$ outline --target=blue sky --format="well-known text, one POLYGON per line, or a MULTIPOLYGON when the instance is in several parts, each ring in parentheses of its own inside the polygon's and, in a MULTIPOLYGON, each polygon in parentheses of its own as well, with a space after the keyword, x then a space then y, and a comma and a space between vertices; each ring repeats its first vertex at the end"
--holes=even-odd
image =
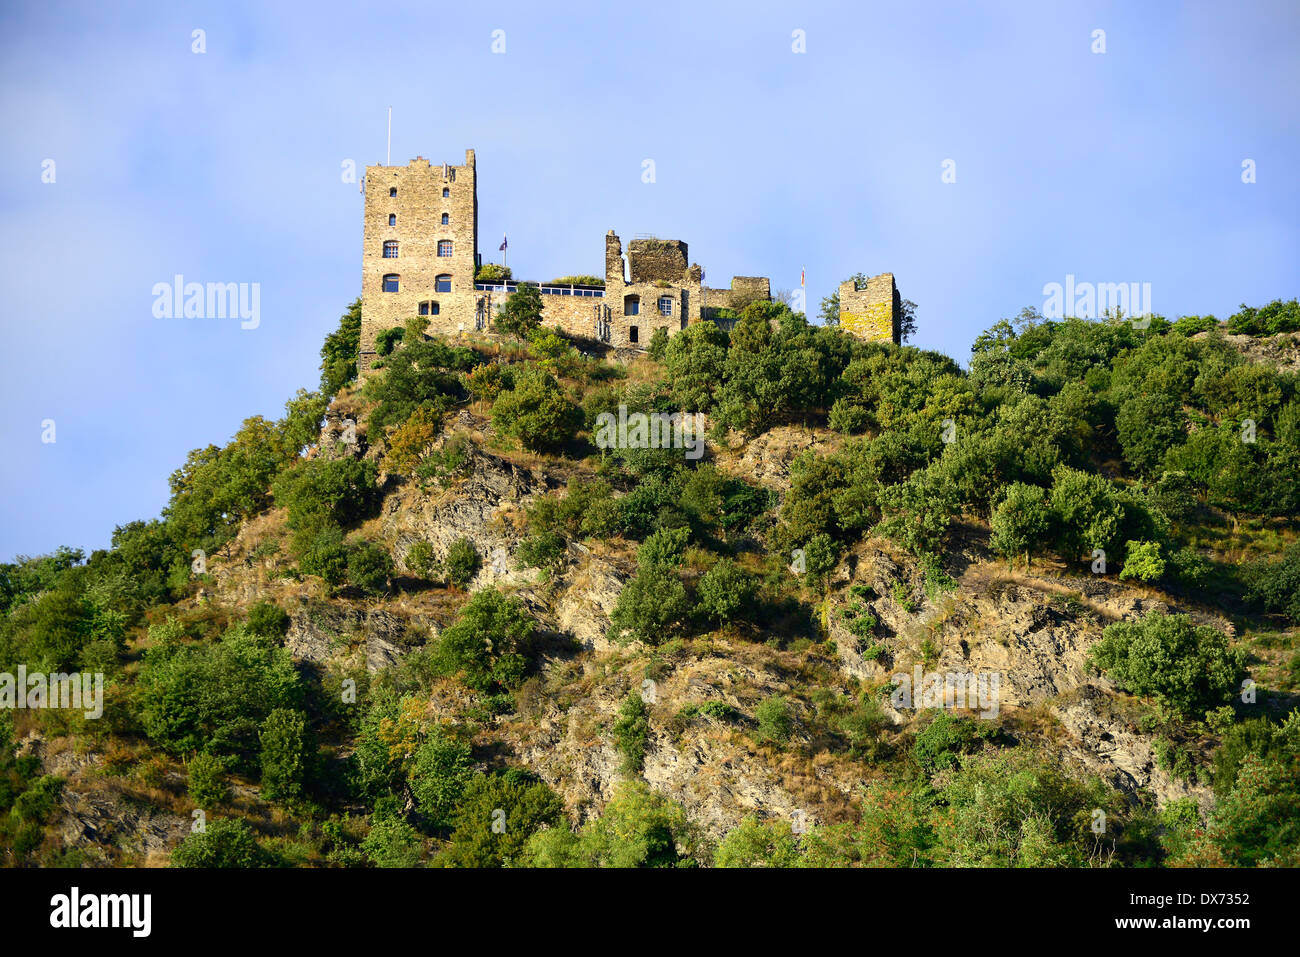
POLYGON ((167 478, 192 448, 227 441, 248 415, 278 416, 295 389, 316 386, 319 344, 360 289, 361 197, 340 169, 384 161, 386 109, 393 106, 392 160, 462 161, 467 146, 478 151, 481 250, 488 262, 508 232, 511 266, 522 279, 602 271, 605 230, 683 238, 714 286, 735 274, 771 276, 775 288, 795 288, 805 266, 812 304, 850 273, 894 271, 902 294, 918 303, 918 344, 966 360, 973 337, 997 320, 1041 302, 1049 281, 1150 282, 1156 313, 1216 315, 1300 292, 1300 63, 1298 3, 771 3, 539 4, 482 5, 295 3, 50 3, 0 9, 0 287, 4 468, 0 496, 0 561, 66 544, 103 548, 116 524, 157 515, 167 498, 167 478), (244 331, 237 320, 154 318, 152 286, 179 273, 191 281, 260 283, 261 325, 244 331), (1243 160, 1255 160, 1257 183, 1241 182, 1243 160), (505 30, 505 54, 492 53, 492 31, 505 30), (194 29, 205 30, 206 53, 192 53, 194 29), (642 182, 643 159, 655 160, 655 183, 642 182), (955 161, 956 183, 941 182, 944 160, 955 161), (1095 29, 1105 30, 1106 53, 1092 53, 1095 29), (55 421, 55 442, 41 442, 44 420, 55 421), (793 53, 794 30, 804 30, 806 53, 793 53), (54 160, 55 182, 41 181, 44 161, 54 160))

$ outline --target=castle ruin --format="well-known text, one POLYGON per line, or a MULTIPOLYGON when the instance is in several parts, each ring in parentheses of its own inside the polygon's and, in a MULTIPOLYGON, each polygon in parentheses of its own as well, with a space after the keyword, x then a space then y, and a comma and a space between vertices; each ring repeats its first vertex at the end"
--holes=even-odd
MULTIPOLYGON (((367 166, 364 182, 362 317, 358 368, 364 373, 377 361, 376 338, 384 330, 404 325, 413 316, 428 318, 428 332, 446 336, 488 329, 497 311, 518 287, 519 281, 479 278, 476 153, 469 149, 463 165, 434 164, 420 156, 405 166, 367 166)), ((644 349, 657 328, 671 335, 697 322, 724 321, 719 314, 722 309, 737 311, 752 302, 772 299, 767 277, 734 277, 728 289, 704 287, 702 267, 690 263, 687 243, 677 240, 640 237, 627 242, 626 258, 620 237, 610 230, 605 237, 605 284, 538 283, 543 302, 542 323, 572 335, 589 337, 622 348, 644 349)), ((871 280, 863 291, 840 289, 841 323, 861 337, 898 340, 899 299, 891 273, 871 280)))

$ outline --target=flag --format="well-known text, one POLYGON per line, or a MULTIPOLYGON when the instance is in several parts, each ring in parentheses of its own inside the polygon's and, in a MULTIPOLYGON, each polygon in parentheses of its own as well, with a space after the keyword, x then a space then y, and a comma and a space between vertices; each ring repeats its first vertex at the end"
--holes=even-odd
POLYGON ((507 238, 504 234, 503 237, 503 241, 499 247, 499 251, 506 251, 508 243, 507 238))
POLYGON ((801 287, 805 286, 805 270, 801 267, 801 287))

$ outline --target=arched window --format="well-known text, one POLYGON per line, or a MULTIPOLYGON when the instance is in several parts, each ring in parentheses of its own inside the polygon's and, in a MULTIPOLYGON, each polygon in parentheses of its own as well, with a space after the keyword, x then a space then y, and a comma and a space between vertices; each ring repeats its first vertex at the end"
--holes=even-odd
POLYGON ((452 241, 448 240, 441 240, 438 242, 437 253, 438 257, 452 257, 452 241))
POLYGON ((383 278, 383 291, 388 292, 395 292, 399 291, 399 274, 386 274, 383 278))
POLYGON ((669 316, 672 315, 672 308, 673 302, 672 297, 666 296, 661 296, 658 301, 658 308, 661 315, 669 316))
POLYGON ((388 218, 388 226, 396 226, 396 214, 390 214, 388 218))
POLYGON ((445 212, 441 214, 441 225, 449 225, 449 214, 445 212))
POLYGON ((398 241, 385 241, 383 244, 383 258, 398 258, 398 241))
POLYGON ((450 274, 441 274, 436 277, 435 284, 435 290, 439 292, 451 292, 451 282, 452 278, 450 274))
POLYGON ((624 315, 639 315, 639 296, 633 295, 625 296, 624 305, 624 315))
POLYGON ((391 187, 389 193, 390 198, 397 196, 397 190, 395 187, 391 187))
POLYGON ((432 301, 430 304, 430 314, 436 316, 440 314, 440 307, 438 302, 432 301))

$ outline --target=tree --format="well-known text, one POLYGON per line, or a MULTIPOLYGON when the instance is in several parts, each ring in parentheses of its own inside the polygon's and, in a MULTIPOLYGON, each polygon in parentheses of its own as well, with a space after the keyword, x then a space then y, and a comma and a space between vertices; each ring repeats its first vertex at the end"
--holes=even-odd
POLYGON ((240 818, 221 818, 207 822, 203 831, 192 832, 172 852, 169 866, 185 868, 248 868, 268 866, 271 858, 258 843, 249 823, 240 818))
POLYGON ((656 645, 666 640, 690 609, 685 587, 671 569, 656 565, 641 568, 636 576, 625 585, 610 616, 610 638, 621 643, 636 639, 650 645, 656 645))
POLYGON ((516 437, 525 448, 534 451, 557 451, 572 442, 583 423, 582 410, 570 400, 554 378, 542 369, 534 367, 516 375, 513 389, 501 394, 493 404, 492 417, 494 427, 502 433, 516 437))
POLYGON ((359 296, 348 308, 341 317, 338 329, 327 337, 321 349, 321 393, 327 396, 333 396, 357 377, 357 360, 360 346, 361 300, 359 296))
POLYGON ((665 352, 669 343, 669 336, 665 327, 658 327, 653 332, 648 343, 647 350, 649 357, 655 361, 663 361, 665 352))
POLYGON ((628 695, 620 709, 619 716, 612 729, 615 740, 615 748, 623 757, 622 771, 626 774, 638 774, 643 769, 645 754, 649 733, 649 709, 638 691, 634 691, 628 695))
POLYGON ((409 780, 411 792, 421 813, 432 828, 443 828, 450 825, 465 788, 473 777, 473 764, 471 747, 442 728, 435 728, 427 733, 417 748, 410 767, 409 780))
POLYGON ((389 583, 395 572, 392 560, 387 549, 381 545, 370 541, 360 541, 349 548, 347 554, 347 577, 350 584, 365 595, 376 596, 384 594, 388 589, 389 583))
POLYGON ((496 319, 494 324, 497 331, 524 340, 528 338, 529 334, 541 324, 543 304, 540 292, 537 286, 521 282, 512 294, 507 298, 496 319))
POLYGON ((1188 616, 1153 612, 1136 622, 1116 622, 1106 627, 1102 639, 1089 651, 1092 662, 1122 687, 1136 695, 1155 697, 1161 706, 1185 716, 1197 716, 1226 702, 1238 686, 1244 674, 1244 651, 1230 647, 1226 635, 1209 625, 1196 626, 1188 616))
POLYGON ((477 573, 481 565, 481 558, 471 539, 462 537, 453 542, 448 550, 445 562, 447 578, 450 583, 458 588, 464 589, 477 573))
POLYGON ((293 800, 300 796, 307 767, 308 745, 305 715, 301 711, 278 708, 271 711, 262 725, 260 733, 262 780, 263 792, 270 800, 293 800))
POLYGON ((989 545, 997 552, 1007 558, 1010 567, 1015 556, 1023 554, 1028 568, 1031 560, 1032 551, 1046 540, 1050 526, 1050 515, 1046 502, 1046 490, 1038 486, 1012 482, 1006 489, 1003 497, 992 510, 990 521, 992 532, 989 545))
POLYGON ((697 586, 697 611, 708 618, 723 623, 731 622, 752 604, 756 584, 750 575, 728 558, 722 558, 703 575, 697 586))
POLYGON ((474 594, 457 621, 442 633, 434 657, 444 674, 462 673, 467 685, 475 690, 496 692, 516 687, 523 680, 526 670, 526 653, 534 630, 534 623, 520 599, 506 596, 493 588, 486 588, 474 594))
POLYGON ((681 410, 707 412, 712 409, 718 392, 722 388, 727 358, 727 334, 713 322, 702 322, 688 327, 667 341, 664 356, 666 379, 672 386, 674 401, 681 410))

